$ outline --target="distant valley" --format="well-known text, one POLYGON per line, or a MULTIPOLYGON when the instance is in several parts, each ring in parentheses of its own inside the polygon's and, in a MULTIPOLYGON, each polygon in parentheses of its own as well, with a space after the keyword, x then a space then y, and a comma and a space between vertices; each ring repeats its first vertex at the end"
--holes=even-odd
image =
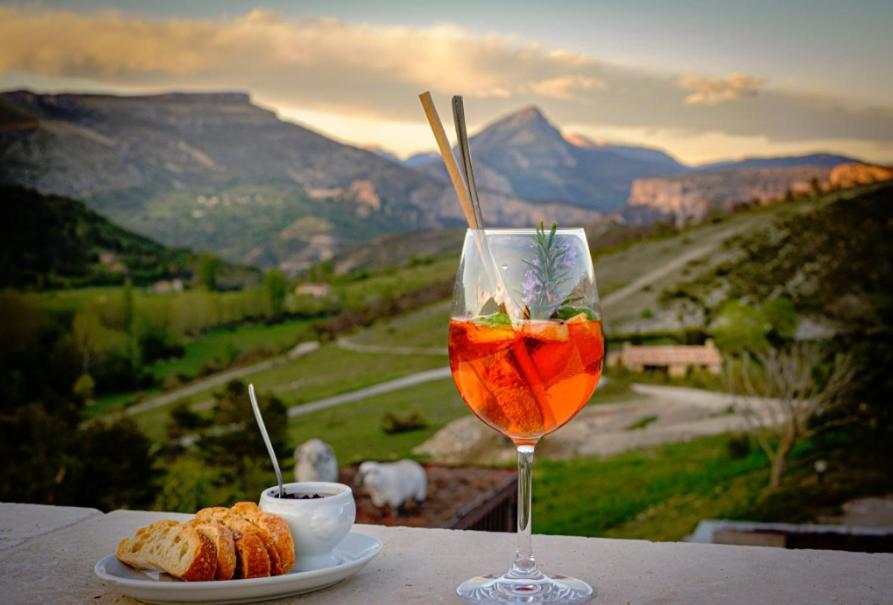
MULTIPOLYGON (((105 95, 44 95, 18 91, 0 94, 0 183, 25 185, 42 191, 80 199, 118 224, 168 244, 213 251, 230 260, 262 266, 277 265, 292 273, 377 235, 424 228, 461 225, 463 218, 449 186, 437 179, 359 148, 338 143, 301 126, 279 120, 274 114, 253 104, 243 93, 183 94, 124 97, 105 95)), ((589 222, 598 216, 594 211, 561 203, 533 203, 497 190, 484 195, 487 217, 492 224, 523 225, 554 219, 569 223, 589 222)))
POLYGON ((186 249, 168 247, 119 227, 86 207, 83 202, 53 195, 46 195, 19 186, 0 186, 0 223, 3 235, 0 239, 0 287, 33 288, 41 289, 50 288, 121 285, 128 279, 136 286, 151 286, 157 291, 179 290, 197 284, 202 267, 213 267, 214 287, 224 290, 236 289, 259 282, 261 273, 255 268, 235 265, 207 255, 202 257, 186 249))
MULTIPOLYGON (((398 233, 459 228, 465 223, 439 156, 425 152, 403 160, 376 145, 362 148, 345 145, 299 125, 279 120, 273 112, 256 106, 245 93, 168 94, 132 97, 70 94, 48 95, 17 91, 0 94, 0 184, 24 185, 43 192, 76 198, 119 225, 168 245, 213 252, 232 262, 262 267, 277 266, 294 275, 323 260, 336 259, 341 270, 384 262, 382 256, 399 247, 398 233), (380 242, 353 255, 348 251, 365 242, 380 242)), ((661 150, 639 146, 599 143, 580 135, 562 132, 538 107, 529 106, 497 120, 470 137, 486 220, 489 225, 530 226, 542 220, 569 224, 646 223, 656 220, 699 221, 713 208, 724 212, 737 204, 774 199, 837 181, 841 187, 890 178, 889 169, 858 164, 853 158, 822 153, 798 157, 756 158, 689 167, 661 150)), ((437 252, 446 240, 435 235, 423 249, 437 252)))

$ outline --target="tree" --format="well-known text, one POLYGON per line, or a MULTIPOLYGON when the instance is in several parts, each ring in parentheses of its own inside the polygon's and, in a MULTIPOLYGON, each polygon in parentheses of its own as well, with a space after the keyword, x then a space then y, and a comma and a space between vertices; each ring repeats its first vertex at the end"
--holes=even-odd
POLYGON ((98 341, 103 328, 98 317, 94 313, 80 312, 74 318, 72 326, 75 341, 80 355, 82 367, 82 374, 88 374, 93 355, 97 352, 98 346, 98 341))
POLYGON ((733 369, 731 364, 727 366, 727 383, 735 407, 742 415, 759 445, 770 461, 770 489, 779 488, 784 470, 786 459, 793 447, 822 430, 852 420, 839 413, 846 405, 854 374, 852 359, 848 356, 838 355, 831 363, 830 368, 822 368, 820 351, 814 345, 795 345, 788 349, 770 349, 755 354, 745 353, 742 363, 733 369), (734 392, 730 385, 742 384, 747 397, 734 392), (832 422, 818 422, 822 417, 834 417, 832 422))
POLYGON ((134 306, 133 286, 132 281, 128 276, 122 288, 122 318, 123 330, 128 334, 133 335, 135 315, 134 306))
POLYGON ((810 179, 810 190, 812 195, 816 197, 820 196, 822 193, 822 185, 820 179, 815 176, 810 179))
POLYGON ((798 317, 793 305, 788 297, 778 296, 767 300, 758 306, 752 306, 739 301, 730 301, 722 306, 712 328, 715 339, 720 347, 732 352, 764 350, 771 345, 780 346, 794 339, 798 324, 798 317))
MULTIPOLYGON (((230 475, 238 475, 246 471, 247 466, 266 460, 268 456, 263 440, 257 427, 245 384, 238 380, 233 380, 228 383, 222 392, 215 393, 215 405, 213 415, 213 426, 206 430, 201 440, 199 448, 207 462, 222 467, 230 475)), ((285 452, 287 417, 287 409, 280 399, 264 394, 259 394, 259 402, 271 442, 275 451, 281 453, 285 452)))
POLYGON ((75 383, 72 390, 74 395, 84 402, 91 402, 95 388, 95 381, 89 373, 82 373, 75 383))
POLYGON ((196 434, 211 424, 211 420, 206 418, 191 410, 188 403, 184 401, 177 404, 173 407, 170 413, 170 419, 166 427, 169 453, 178 454, 183 450, 180 444, 181 439, 189 435, 196 434))
POLYGON ((267 271, 264 275, 263 285, 264 305, 265 315, 269 318, 278 318, 282 313, 283 309, 288 287, 288 282, 286 276, 281 270, 273 268, 267 271))
POLYGON ((217 275, 219 268, 219 258, 207 253, 201 256, 198 262, 197 280, 199 287, 209 291, 214 291, 217 287, 217 275))
POLYGON ((744 350, 757 351, 762 350, 768 346, 767 336, 771 327, 759 309, 738 301, 732 301, 723 305, 712 327, 715 340, 722 349, 733 352, 746 351, 744 350))
POLYGON ((791 341, 795 338, 799 321, 798 316, 791 300, 784 296, 778 296, 765 301, 760 305, 759 310, 769 328, 768 338, 773 344, 778 345, 791 341))
POLYGON ((132 280, 128 276, 122 288, 122 319, 123 329, 127 336, 128 340, 127 348, 130 361, 134 374, 137 374, 142 364, 139 332, 137 324, 135 309, 132 280))

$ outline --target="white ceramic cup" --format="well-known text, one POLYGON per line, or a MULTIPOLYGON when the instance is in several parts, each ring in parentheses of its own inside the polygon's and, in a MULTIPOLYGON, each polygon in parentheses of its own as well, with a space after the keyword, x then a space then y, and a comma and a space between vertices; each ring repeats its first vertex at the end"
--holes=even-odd
POLYGON ((356 507, 351 488, 345 484, 325 482, 285 483, 284 488, 286 494, 318 494, 326 497, 314 499, 279 499, 277 486, 265 489, 260 495, 259 509, 280 516, 287 522, 295 543, 296 571, 307 571, 330 567, 339 563, 332 551, 337 544, 346 536, 355 521, 356 507))

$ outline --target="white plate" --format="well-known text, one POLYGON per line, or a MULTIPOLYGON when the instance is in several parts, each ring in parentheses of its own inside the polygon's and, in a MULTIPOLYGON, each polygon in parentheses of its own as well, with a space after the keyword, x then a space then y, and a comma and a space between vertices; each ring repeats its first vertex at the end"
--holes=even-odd
POLYGON ((112 554, 97 562, 95 568, 96 575, 123 594, 150 603, 242 603, 274 599, 318 590, 332 585, 356 573, 381 551, 382 543, 379 539, 352 531, 334 548, 334 554, 339 561, 337 565, 319 570, 300 572, 295 571, 278 576, 222 581, 185 582, 176 580, 164 573, 137 571, 123 564, 112 554))

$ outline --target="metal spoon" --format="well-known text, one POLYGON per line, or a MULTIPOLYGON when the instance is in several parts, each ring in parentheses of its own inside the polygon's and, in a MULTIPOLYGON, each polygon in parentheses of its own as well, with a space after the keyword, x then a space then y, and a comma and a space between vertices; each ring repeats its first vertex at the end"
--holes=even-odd
POLYGON ((457 95, 452 98, 452 105, 454 121, 466 184, 468 189, 478 229, 483 230, 484 226, 481 208, 474 175, 465 119, 463 98, 457 95))
POLYGON ((520 308, 515 302, 510 292, 505 285, 504 280, 487 242, 485 227, 473 169, 465 119, 463 98, 457 95, 452 98, 452 107, 459 148, 462 159, 465 181, 468 191, 476 224, 475 236, 484 262, 485 269, 491 284, 495 284, 494 299, 505 307, 514 325, 516 317, 520 317, 520 308))
POLYGON ((263 439, 274 468, 278 483, 279 489, 279 497, 284 499, 285 495, 283 480, 280 468, 264 422, 262 416, 260 408, 255 395, 253 384, 249 384, 248 388, 249 396, 254 414, 263 439))

